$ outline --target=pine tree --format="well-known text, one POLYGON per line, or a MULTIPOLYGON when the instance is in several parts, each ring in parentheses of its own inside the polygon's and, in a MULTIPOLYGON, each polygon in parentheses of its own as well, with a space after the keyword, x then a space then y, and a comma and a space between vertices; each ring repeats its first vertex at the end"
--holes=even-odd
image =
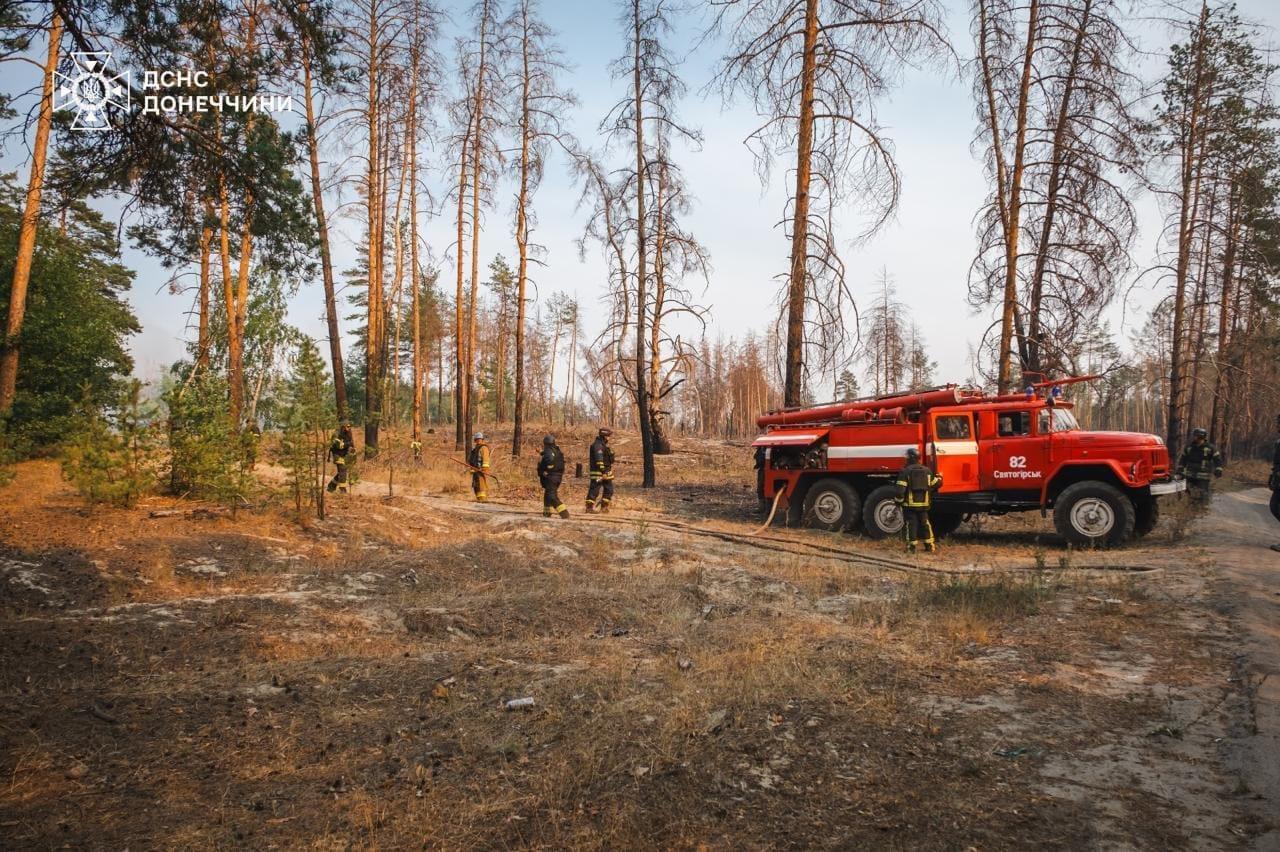
POLYGON ((293 360, 293 368, 286 385, 284 421, 282 444, 282 462, 288 472, 287 480, 300 518, 305 504, 312 503, 319 519, 325 518, 325 503, 324 474, 329 431, 335 420, 334 399, 330 396, 325 364, 315 343, 310 337, 302 337, 293 360))

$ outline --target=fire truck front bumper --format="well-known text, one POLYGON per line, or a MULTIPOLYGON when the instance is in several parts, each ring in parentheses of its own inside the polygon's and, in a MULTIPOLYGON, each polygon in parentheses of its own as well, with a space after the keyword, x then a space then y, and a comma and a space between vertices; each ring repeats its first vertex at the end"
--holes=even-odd
POLYGON ((1152 482, 1149 487, 1151 495, 1157 497, 1167 496, 1177 494, 1186 491, 1187 485, 1185 479, 1170 479, 1170 480, 1159 482, 1152 482))

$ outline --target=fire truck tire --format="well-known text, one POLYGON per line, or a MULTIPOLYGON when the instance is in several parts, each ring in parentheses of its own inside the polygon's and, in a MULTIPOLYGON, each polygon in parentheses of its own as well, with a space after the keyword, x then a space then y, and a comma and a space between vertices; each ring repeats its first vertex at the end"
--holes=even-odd
POLYGON ((1149 498, 1144 501, 1138 503, 1135 508, 1135 536, 1140 537, 1145 536, 1154 530, 1159 520, 1159 510, 1158 501, 1153 498, 1149 498))
POLYGON ((806 526, 835 532, 843 532, 854 528, 859 520, 861 511, 861 500, 855 489, 847 483, 839 479, 827 478, 814 483, 808 490, 804 498, 803 517, 806 526))
POLYGON ((1089 547, 1103 547, 1121 544, 1132 537, 1136 526, 1136 512, 1132 501, 1114 486, 1098 481, 1084 481, 1068 486, 1055 500, 1054 517, 1056 529, 1070 544, 1089 547))
POLYGON ((863 504, 863 531, 869 537, 877 541, 902 534, 903 522, 902 512, 895 502, 900 495, 900 489, 895 485, 883 485, 870 492, 863 504))
POLYGON ((964 514, 956 512, 949 512, 933 511, 930 515, 930 521, 936 539, 942 539, 952 534, 964 522, 964 514))

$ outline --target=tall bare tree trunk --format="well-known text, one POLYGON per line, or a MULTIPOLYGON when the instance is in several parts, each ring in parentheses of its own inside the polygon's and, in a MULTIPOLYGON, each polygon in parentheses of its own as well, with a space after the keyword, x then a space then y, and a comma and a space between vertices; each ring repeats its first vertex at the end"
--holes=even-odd
POLYGON ((465 316, 464 303, 464 231, 466 194, 468 175, 468 162, 472 119, 468 119, 468 128, 461 145, 460 157, 456 227, 456 243, 457 247, 455 309, 455 332, 454 336, 455 352, 455 402, 453 415, 455 423, 455 450, 466 449, 468 437, 462 414, 469 404, 467 388, 464 381, 464 356, 465 340, 463 332, 465 316))
POLYGON ((802 405, 805 335, 804 323, 806 303, 810 187, 814 146, 815 88, 817 62, 818 0, 805 0, 805 24, 801 72, 801 101, 799 108, 795 193, 793 203, 791 262, 788 290, 788 309, 784 393, 783 406, 792 407, 802 405))
POLYGON ((516 240, 518 249, 516 326, 514 348, 515 374, 512 457, 518 457, 521 453, 523 434, 526 395, 525 380, 525 352, 526 296, 528 269, 528 220, 531 118, 530 113, 530 61, 528 38, 522 40, 522 75, 520 127, 521 143, 519 185, 517 200, 516 240))
POLYGON ((476 69, 476 83, 472 106, 473 132, 471 140, 471 190, 472 196, 471 227, 470 289, 468 295, 469 322, 467 328, 465 370, 466 395, 464 417, 464 432, 469 438, 475 425, 474 382, 477 319, 476 314, 479 268, 480 212, 484 159, 484 118, 487 105, 485 82, 488 72, 488 54, 491 12, 489 0, 482 0, 479 36, 479 54, 476 69))
POLYGON ((1186 140, 1182 148, 1180 208, 1179 212, 1178 253, 1175 275, 1175 298, 1171 340, 1170 377, 1166 434, 1166 441, 1171 454, 1176 454, 1181 447, 1183 428, 1183 347, 1181 340, 1185 333, 1186 292, 1192 242, 1194 234, 1196 206, 1199 194, 1199 171, 1202 158, 1198 155, 1204 81, 1205 39, 1209 12, 1207 2, 1203 2, 1195 41, 1197 51, 1194 66, 1194 80, 1186 140))
POLYGON ((634 369, 638 424, 641 435, 643 462, 642 487, 654 487, 656 481, 650 408, 652 390, 647 383, 646 328, 647 281, 647 255, 648 251, 645 188, 647 169, 644 135, 644 90, 642 76, 642 20, 639 0, 633 0, 633 80, 635 152, 636 158, 636 222, 637 260, 636 295, 636 347, 634 369))
POLYGON ((409 141, 410 229, 410 249, 412 292, 411 308, 413 317, 412 326, 413 352, 412 440, 419 441, 423 418, 423 387, 427 379, 423 354, 420 294, 422 284, 418 242, 417 165, 416 151, 417 145, 417 106, 419 58, 417 46, 411 58, 413 77, 410 88, 407 125, 409 141))
POLYGON ((1028 24, 1015 131, 1014 162, 1007 190, 1009 194, 1005 240, 1005 276, 997 384, 999 393, 1007 393, 1012 383, 1012 368, 1014 325, 1018 302, 1017 281, 1018 248, 1020 232, 1021 192, 1025 164, 1028 103, 1030 98, 1030 85, 1038 24, 1039 0, 1031 0, 1028 12, 1028 24))
POLYGON ((212 214, 212 204, 206 200, 203 205, 203 222, 199 239, 200 268, 199 275, 199 291, 197 353, 194 370, 199 371, 207 370, 211 345, 209 324, 211 301, 211 290, 212 214))
POLYGON ((368 142, 368 162, 366 194, 366 205, 368 232, 367 263, 368 284, 367 311, 365 398, 365 454, 371 456, 377 455, 381 413, 382 383, 382 290, 382 218, 385 201, 382 191, 381 141, 380 136, 379 39, 378 4, 371 3, 369 9, 369 38, 367 105, 366 119, 368 142))
POLYGON ((0 417, 7 417, 15 399, 19 360, 20 338, 24 321, 28 288, 35 250, 53 107, 53 88, 63 27, 62 17, 55 10, 51 20, 46 64, 44 68, 41 99, 32 154, 32 164, 21 224, 10 292, 4 338, 0 342, 0 417))
POLYGON ((1023 350, 1028 354, 1025 368, 1033 372, 1044 372, 1043 334, 1041 314, 1044 282, 1058 204, 1067 139, 1067 127, 1072 117, 1071 102, 1077 85, 1085 38, 1091 18, 1093 0, 1084 0, 1073 42, 1071 59, 1064 81, 1054 132, 1051 157, 1052 164, 1044 202, 1045 211, 1035 257, 1027 309, 1027 340, 1023 350))
POLYGON ((304 76, 304 94, 313 207, 316 217, 331 365, 333 374, 337 417, 340 424, 348 419, 348 406, 339 322, 336 304, 336 291, 326 213, 324 204, 318 148, 317 127, 313 99, 313 78, 309 36, 304 30, 302 42, 302 64, 304 76))

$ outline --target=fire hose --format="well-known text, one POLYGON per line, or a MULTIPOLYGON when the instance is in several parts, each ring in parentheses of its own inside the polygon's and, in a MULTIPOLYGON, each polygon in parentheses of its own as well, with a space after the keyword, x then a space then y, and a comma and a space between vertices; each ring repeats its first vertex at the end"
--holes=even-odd
POLYGON ((772 524, 779 503, 786 490, 785 484, 777 493, 773 501, 772 507, 766 519, 762 525, 746 535, 750 536, 754 536, 766 529, 772 524))

